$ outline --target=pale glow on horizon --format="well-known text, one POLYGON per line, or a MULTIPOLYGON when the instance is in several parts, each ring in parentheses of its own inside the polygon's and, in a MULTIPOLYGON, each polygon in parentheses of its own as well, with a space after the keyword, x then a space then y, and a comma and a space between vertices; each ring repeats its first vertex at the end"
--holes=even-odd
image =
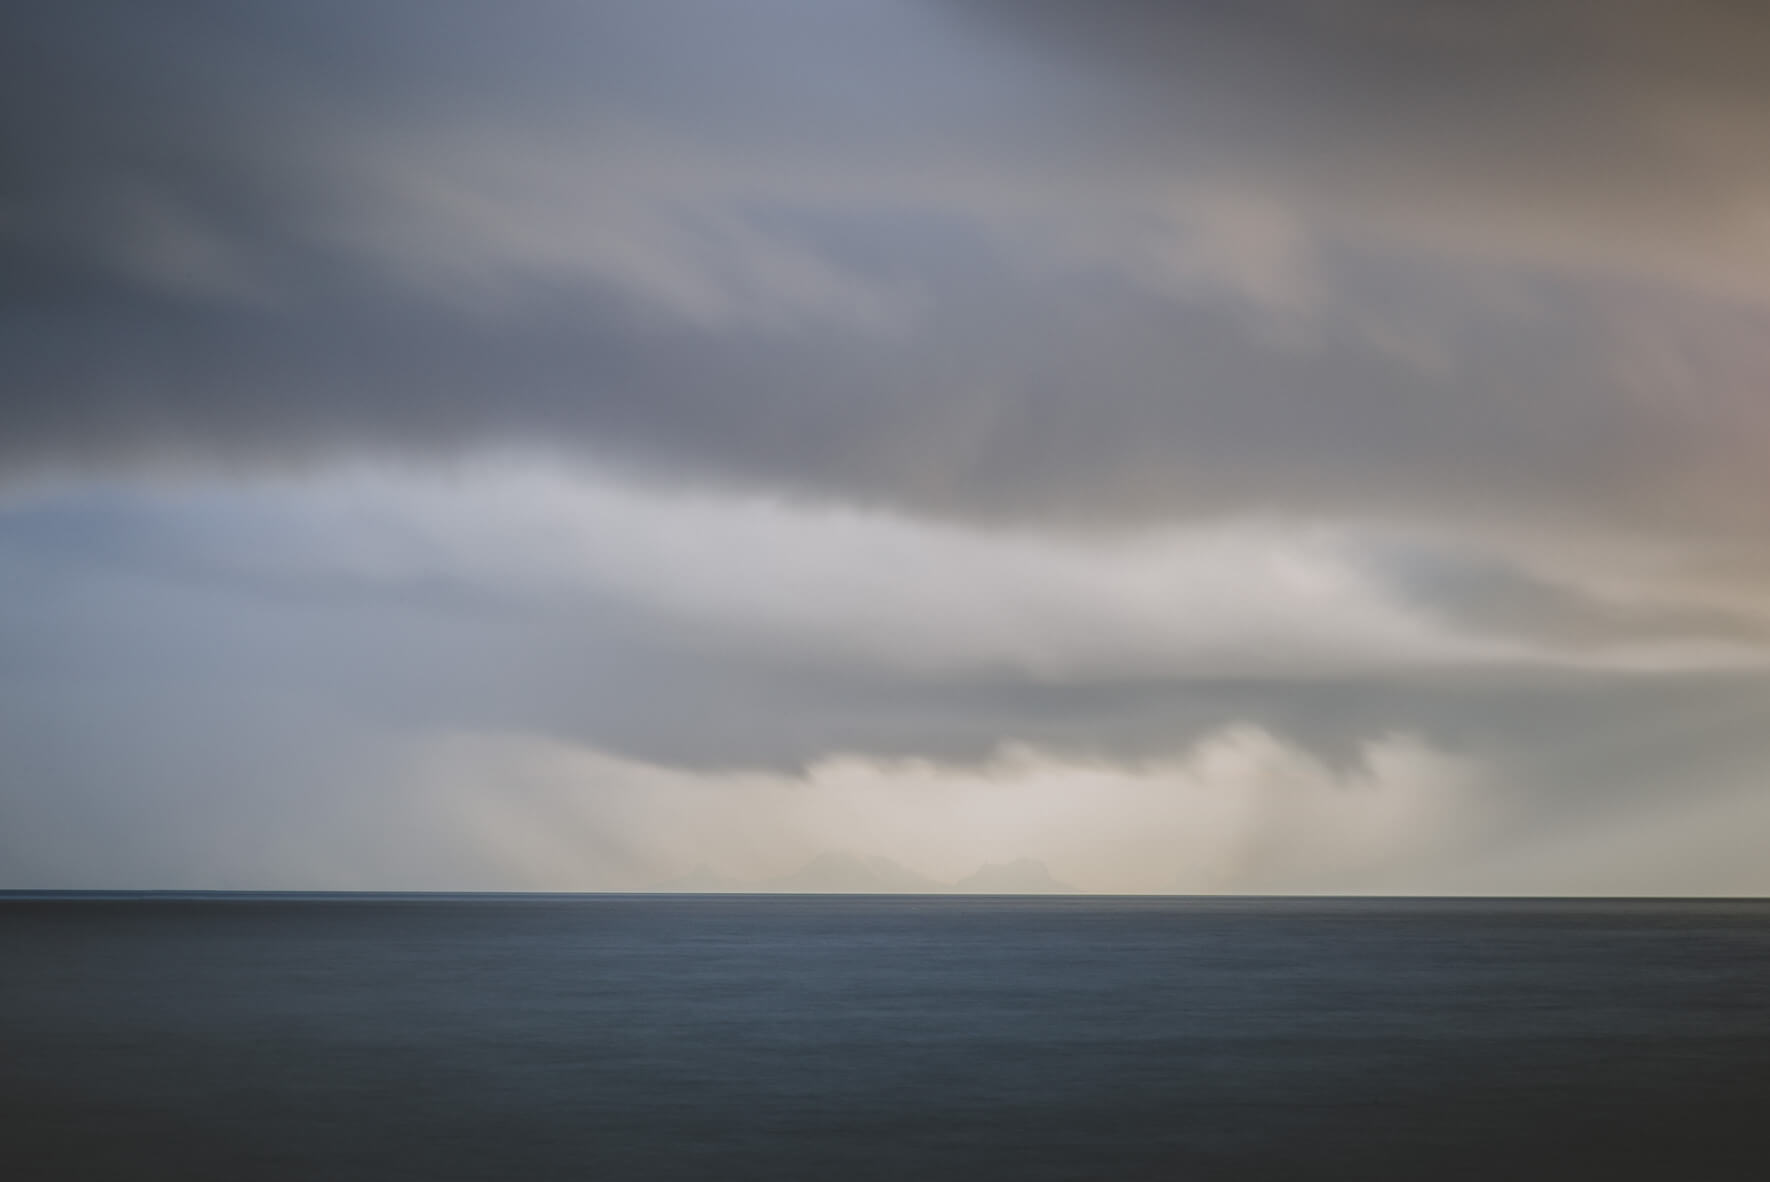
POLYGON ((1183 757, 1123 765, 1069 758, 1024 746, 1006 747, 978 767, 839 756, 816 762, 802 775, 674 770, 533 736, 465 733, 423 743, 412 764, 413 790, 447 803, 464 831, 536 889, 642 890, 701 868, 744 888, 763 889, 822 853, 884 858, 940 883, 952 883, 986 865, 1036 858, 1058 879, 1083 891, 1109 893, 1404 891, 1428 882, 1431 858, 1480 837, 1487 822, 1466 763, 1401 735, 1367 743, 1356 767, 1337 769, 1257 728, 1237 725, 1208 737, 1183 757))

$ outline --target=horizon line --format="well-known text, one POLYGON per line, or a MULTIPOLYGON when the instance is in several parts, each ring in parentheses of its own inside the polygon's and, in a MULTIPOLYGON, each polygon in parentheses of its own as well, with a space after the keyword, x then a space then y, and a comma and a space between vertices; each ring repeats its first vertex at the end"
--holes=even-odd
POLYGON ((1647 894, 1529 894, 1487 893, 1449 894, 1294 892, 1143 892, 833 891, 759 890, 694 891, 656 890, 527 890, 216 888, 0 888, 0 902, 19 901, 163 899, 292 898, 317 899, 442 899, 709 898, 777 898, 1028 899, 1061 900, 1164 899, 1210 901, 1247 900, 1517 902, 1770 902, 1770 895, 1730 894, 1696 895, 1647 894))

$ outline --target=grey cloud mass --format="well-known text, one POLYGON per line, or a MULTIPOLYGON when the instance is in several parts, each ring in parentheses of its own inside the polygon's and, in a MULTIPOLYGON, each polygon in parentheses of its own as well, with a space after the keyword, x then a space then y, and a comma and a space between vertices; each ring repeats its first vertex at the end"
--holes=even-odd
MULTIPOLYGON (((1656 110, 1699 88, 1746 126, 1762 95, 1726 65, 1749 40, 1649 5, 1630 20, 1534 9, 1471 20, 1456 6, 839 5, 681 8, 667 18, 636 5, 535 6, 516 21, 472 5, 381 10, 178 7, 154 16, 99 7, 103 20, 26 9, 12 46, 20 123, 8 217, 14 389, 6 462, 303 458, 365 448, 425 452, 507 440, 642 456, 675 469, 928 512, 1145 519, 1260 502, 1280 509, 1409 505, 1601 515, 1630 487, 1679 484, 1711 457, 1641 446, 1666 431, 1728 432, 1746 412, 1711 401, 1674 408, 1621 388, 1602 341, 1633 287, 1697 280, 1630 260, 1638 248, 1688 253, 1693 268, 1735 266, 1764 245, 1751 223, 1755 138, 1723 159, 1739 176, 1679 166, 1656 110), (1594 258, 1568 259, 1536 243, 1571 241, 1646 189, 1667 190, 1661 219, 1627 223, 1594 258), (1658 49, 1655 21, 1692 26, 1683 58, 1658 49), (1715 236, 1713 248, 1679 245, 1680 227, 1715 236)), ((1669 496, 1630 509, 1693 524, 1669 496)))
POLYGON ((836 847, 948 880, 1031 857, 1080 887, 1762 891, 1736 834, 1757 832, 1770 588, 1770 19, 1746 3, 1010 0, 525 3, 89 3, 10 5, 0 34, 0 634, 1 884, 645 884, 703 869, 721 880, 775 878, 836 847), (1107 848, 989 844, 1067 793, 1100 797, 1099 831, 1220 834, 1212 878, 1137 845, 1140 878, 1110 879, 1107 848), (585 871, 511 820, 514 801, 576 834, 585 871), (896 842, 867 850, 812 802, 823 792, 896 842), (690 841, 712 786, 752 809, 690 841), (1276 837, 1321 806, 1338 854, 1276 837), (1252 821, 1224 819, 1190 791, 1219 779, 1252 821), (434 754, 462 749, 472 784, 434 754), (987 785, 1024 788, 1018 813, 987 785))

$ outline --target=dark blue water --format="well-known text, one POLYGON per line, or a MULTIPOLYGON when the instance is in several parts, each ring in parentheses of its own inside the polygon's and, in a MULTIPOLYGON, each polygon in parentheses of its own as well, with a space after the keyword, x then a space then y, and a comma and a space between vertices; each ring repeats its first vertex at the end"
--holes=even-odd
POLYGON ((691 897, 481 898, 0 901, 0 1177, 21 1179, 851 1179, 1770 1178, 1770 903, 691 897))

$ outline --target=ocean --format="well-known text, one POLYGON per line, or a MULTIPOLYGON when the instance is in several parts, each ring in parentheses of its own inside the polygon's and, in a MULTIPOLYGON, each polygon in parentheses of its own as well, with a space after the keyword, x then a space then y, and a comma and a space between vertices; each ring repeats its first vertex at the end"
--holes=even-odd
POLYGON ((0 898, 0 1177, 21 1182, 68 1179, 675 1180, 1414 1179, 1763 1179, 1770 1176, 1770 902, 819 896, 276 896, 0 898))

